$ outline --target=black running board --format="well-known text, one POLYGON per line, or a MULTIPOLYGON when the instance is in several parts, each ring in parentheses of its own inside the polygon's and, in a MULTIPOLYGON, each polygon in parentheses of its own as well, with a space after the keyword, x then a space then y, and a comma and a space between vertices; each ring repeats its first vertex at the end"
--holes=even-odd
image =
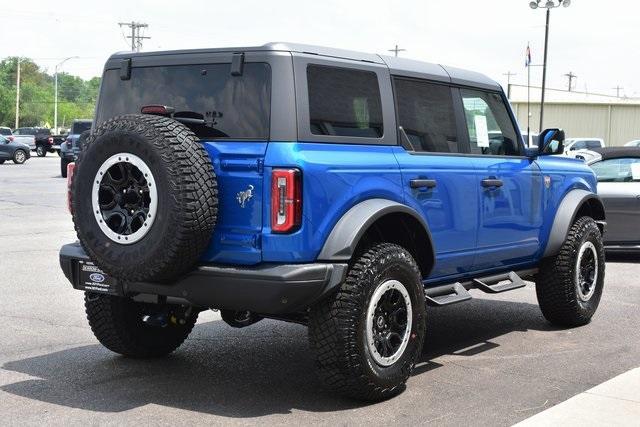
POLYGON ((526 286, 526 283, 522 280, 518 274, 512 271, 508 273, 506 277, 501 276, 497 276, 490 278, 486 278, 482 280, 478 279, 473 279, 474 287, 486 293, 495 294, 521 288, 526 286))
POLYGON ((531 277, 537 273, 537 269, 531 269, 518 272, 513 271, 506 273, 474 279, 466 282, 443 285, 425 289, 425 299, 428 306, 444 306, 466 301, 473 299, 468 289, 477 289, 490 294, 496 294, 525 287, 527 285, 521 277, 531 277))
POLYGON ((472 299, 472 297, 464 286, 460 283, 451 284, 433 288, 425 289, 425 298, 428 305, 435 306, 444 306, 462 302, 472 299))

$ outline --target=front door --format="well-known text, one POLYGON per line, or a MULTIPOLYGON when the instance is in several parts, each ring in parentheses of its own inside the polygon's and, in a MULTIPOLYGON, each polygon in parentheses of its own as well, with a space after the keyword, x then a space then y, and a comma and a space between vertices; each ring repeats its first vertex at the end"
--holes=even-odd
POLYGON ((543 180, 540 169, 534 161, 524 156, 523 145, 503 97, 501 93, 466 89, 460 89, 469 137, 469 148, 477 174, 476 188, 479 193, 480 212, 477 249, 474 270, 481 271, 531 262, 540 246, 540 231, 542 226, 543 192, 543 180))
POLYGON ((630 158, 623 158, 607 159, 591 165, 598 178, 598 193, 604 204, 606 212, 607 226, 604 240, 607 245, 627 244, 640 244, 640 229, 638 225, 640 218, 640 158, 630 158))
POLYGON ((458 134, 463 124, 456 121, 452 89, 448 85, 411 79, 395 78, 394 82, 401 146, 394 148, 401 171, 406 201, 425 216, 432 235, 436 253, 436 262, 429 279, 437 281, 469 272, 473 266, 477 233, 478 197, 475 185, 476 179, 474 166, 471 158, 460 155, 458 134))

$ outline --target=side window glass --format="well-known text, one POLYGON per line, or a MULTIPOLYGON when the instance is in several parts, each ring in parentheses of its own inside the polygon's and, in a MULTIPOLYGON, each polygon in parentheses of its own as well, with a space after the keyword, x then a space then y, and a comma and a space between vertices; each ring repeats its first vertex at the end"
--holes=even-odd
POLYGON ((470 143, 470 150, 472 154, 517 156, 522 154, 517 134, 502 98, 499 94, 467 89, 462 89, 461 91, 470 143))
POLYGON ((443 85, 404 79, 394 79, 395 90, 397 105, 398 123, 404 130, 411 146, 406 148, 419 152, 435 152, 454 153, 458 152, 458 145, 453 101, 450 87, 443 85))
POLYGON ((619 158, 617 159, 609 159, 592 164, 591 166, 595 173, 599 182, 625 182, 640 181, 640 158, 619 158))
POLYGON ((376 73, 367 71, 344 68, 314 65, 309 65, 307 69, 310 122, 311 133, 317 135, 345 136, 354 137, 379 138, 383 136, 383 128, 382 107, 379 84, 376 73))

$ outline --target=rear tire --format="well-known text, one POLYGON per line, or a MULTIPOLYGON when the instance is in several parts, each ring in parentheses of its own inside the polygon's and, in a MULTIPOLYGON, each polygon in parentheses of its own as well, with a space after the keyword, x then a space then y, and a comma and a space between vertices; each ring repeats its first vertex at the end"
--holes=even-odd
POLYGON ((0 165, 3 164, 4 164, 5 160, 0 160, 0 165))
POLYGON ((589 217, 582 217, 575 222, 570 229, 566 239, 557 255, 543 260, 538 274, 536 278, 536 294, 542 312, 545 318, 553 324, 565 327, 572 327, 584 325, 589 323, 599 304, 604 286, 605 264, 605 255, 601 232, 593 219, 589 217))
POLYGON ((67 160, 63 158, 61 158, 61 163, 60 161, 61 167, 61 175, 63 178, 67 178, 67 167, 70 162, 67 160))
POLYGON ((176 350, 188 336, 196 322, 199 313, 195 310, 185 314, 185 309, 177 305, 164 305, 140 303, 127 298, 108 295, 103 295, 85 292, 85 305, 88 322, 95 336, 103 346, 112 351, 129 357, 140 358, 150 358, 164 356, 176 350), (143 316, 156 314, 163 309, 167 310, 169 320, 166 326, 150 326, 142 321, 143 316))
POLYGON ((13 162, 16 164, 23 164, 26 162, 27 156, 26 152, 23 150, 19 149, 14 152, 13 158, 13 162))
POLYGON ((372 247, 356 259, 352 265, 345 281, 334 294, 326 298, 311 309, 309 323, 309 337, 312 350, 315 354, 319 376, 327 387, 340 393, 360 400, 377 401, 387 399, 402 392, 422 349, 425 332, 425 298, 420 272, 411 254, 403 248, 394 244, 382 243, 372 247))
POLYGON ((38 157, 45 157, 47 153, 47 151, 45 147, 41 145, 38 145, 36 148, 36 153, 38 157))

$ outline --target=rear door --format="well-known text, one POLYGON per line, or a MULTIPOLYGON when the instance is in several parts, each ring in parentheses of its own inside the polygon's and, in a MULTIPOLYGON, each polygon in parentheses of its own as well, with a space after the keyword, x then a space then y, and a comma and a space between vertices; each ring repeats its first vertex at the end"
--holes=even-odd
POLYGON ((474 166, 470 158, 460 155, 460 141, 458 136, 462 125, 456 118, 453 93, 456 89, 442 83, 396 77, 394 83, 398 124, 401 128, 399 137, 403 145, 395 148, 397 159, 401 169, 405 196, 408 202, 422 212, 428 223, 436 250, 436 263, 429 279, 438 280, 466 273, 473 268, 477 233, 478 196, 475 184, 476 179, 474 166))
POLYGON ((521 139, 504 98, 501 93, 463 88, 460 90, 468 135, 469 150, 478 175, 475 188, 479 195, 480 208, 477 251, 474 270, 479 271, 488 270, 530 262, 540 247, 540 234, 543 218, 543 181, 540 169, 536 162, 524 156, 521 139))
POLYGON ((598 178, 598 194, 601 198, 605 206, 607 222, 606 232, 604 236, 605 243, 609 245, 624 244, 640 244, 640 204, 640 158, 629 158, 606 159, 591 165, 598 178))
POLYGON ((272 68, 266 54, 247 52, 243 54, 226 53, 145 56, 134 56, 129 79, 121 79, 121 63, 115 61, 104 74, 96 125, 111 117, 121 114, 136 113, 145 105, 162 105, 174 108, 173 118, 182 122, 194 132, 210 155, 217 178, 219 207, 217 223, 209 247, 203 256, 203 261, 254 264, 262 261, 261 238, 263 222, 264 158, 270 135, 271 121, 272 68))

